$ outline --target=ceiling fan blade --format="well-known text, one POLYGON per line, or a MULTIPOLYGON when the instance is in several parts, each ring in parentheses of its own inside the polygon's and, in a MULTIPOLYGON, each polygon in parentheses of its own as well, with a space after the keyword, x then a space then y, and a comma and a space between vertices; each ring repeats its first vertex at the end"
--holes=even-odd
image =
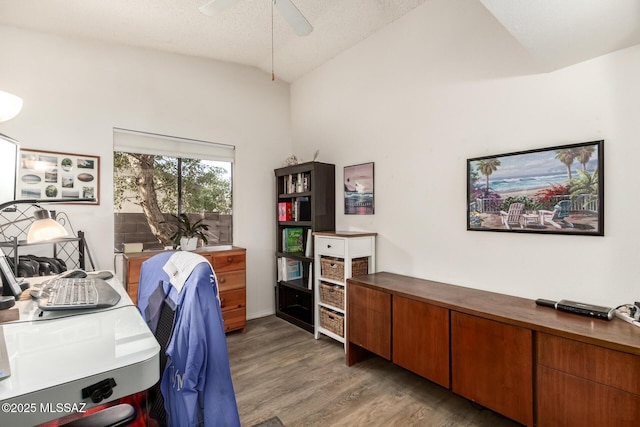
POLYGON ((292 2, 291 0, 273 0, 273 1, 279 12, 299 36, 305 36, 312 32, 313 28, 311 25, 298 9, 292 2))
POLYGON ((200 12, 208 16, 213 16, 217 12, 219 12, 235 4, 239 0, 212 0, 199 8, 200 12))

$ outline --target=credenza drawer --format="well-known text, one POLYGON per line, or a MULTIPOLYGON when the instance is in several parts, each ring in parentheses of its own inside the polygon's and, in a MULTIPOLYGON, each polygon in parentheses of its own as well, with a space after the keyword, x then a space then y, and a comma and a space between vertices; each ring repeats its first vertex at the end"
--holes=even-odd
POLYGON ((538 382, 537 403, 537 426, 542 427, 549 427, 564 426, 568 427, 599 426, 609 425, 614 426, 620 426, 633 425, 640 417, 640 395, 626 392, 614 387, 608 386, 543 366, 539 366, 537 373, 538 382))
POLYGON ((450 328, 451 388, 455 393, 528 426, 533 426, 533 332, 529 329, 455 311, 450 312, 450 328))
POLYGON ((537 358, 538 364, 605 385, 618 388, 628 392, 640 395, 640 356, 630 354, 543 333, 538 333, 537 358))

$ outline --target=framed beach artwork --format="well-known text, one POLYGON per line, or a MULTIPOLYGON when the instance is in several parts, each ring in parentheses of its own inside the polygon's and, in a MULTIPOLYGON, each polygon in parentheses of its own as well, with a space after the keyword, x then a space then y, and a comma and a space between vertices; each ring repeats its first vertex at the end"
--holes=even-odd
POLYGON ((604 236, 604 165, 603 152, 604 140, 567 145, 467 159, 467 229, 475 231, 493 231, 604 236))
POLYGON ((367 215, 374 214, 374 162, 344 167, 344 214, 367 215))
POLYGON ((26 149, 21 149, 20 153, 16 194, 16 199, 36 199, 40 200, 55 199, 66 199, 93 198, 97 200, 91 204, 99 204, 99 157, 81 154, 41 151, 26 149))

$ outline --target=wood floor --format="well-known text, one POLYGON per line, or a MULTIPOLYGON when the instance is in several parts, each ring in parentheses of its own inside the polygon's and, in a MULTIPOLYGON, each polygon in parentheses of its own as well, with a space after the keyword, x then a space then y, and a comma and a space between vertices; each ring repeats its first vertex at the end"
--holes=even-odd
POLYGON ((375 357, 350 367, 345 366, 343 346, 327 336, 315 341, 313 335, 273 316, 248 321, 246 333, 234 332, 227 335, 230 364, 242 426, 248 427, 277 415, 286 427, 309 426, 428 426, 465 426, 510 427, 520 425, 489 410, 479 407, 447 390, 380 358, 375 357))

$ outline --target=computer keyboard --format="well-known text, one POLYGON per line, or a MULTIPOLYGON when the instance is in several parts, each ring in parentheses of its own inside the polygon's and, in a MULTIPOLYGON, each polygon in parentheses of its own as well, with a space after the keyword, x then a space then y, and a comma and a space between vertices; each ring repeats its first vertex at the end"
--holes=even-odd
POLYGON ((58 278, 48 281, 42 288, 41 293, 38 303, 40 309, 45 310, 58 310, 81 309, 109 307, 117 304, 120 299, 120 295, 108 284, 101 279, 87 278, 58 278))
POLYGON ((48 296, 47 303, 48 306, 57 306, 80 305, 91 307, 96 305, 97 297, 97 291, 93 280, 81 278, 76 279, 59 279, 48 284, 47 289, 48 296))

